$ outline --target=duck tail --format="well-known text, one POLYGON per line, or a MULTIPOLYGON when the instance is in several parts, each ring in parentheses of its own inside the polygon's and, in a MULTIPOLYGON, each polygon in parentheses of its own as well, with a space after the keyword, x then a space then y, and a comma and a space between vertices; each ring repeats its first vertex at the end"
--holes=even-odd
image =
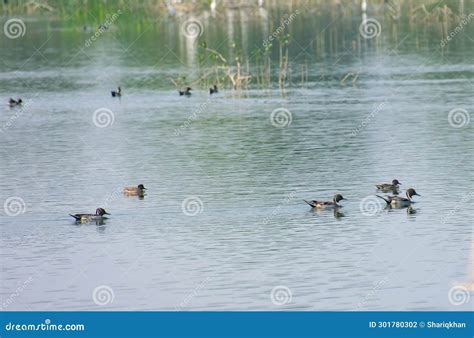
POLYGON ((390 200, 382 196, 378 195, 376 195, 377 197, 382 199, 388 204, 392 203, 391 202, 390 200))
POLYGON ((309 202, 303 199, 303 201, 312 207, 316 206, 314 204, 314 203, 309 202))
POLYGON ((69 214, 69 215, 77 220, 80 220, 80 217, 75 215, 69 214))

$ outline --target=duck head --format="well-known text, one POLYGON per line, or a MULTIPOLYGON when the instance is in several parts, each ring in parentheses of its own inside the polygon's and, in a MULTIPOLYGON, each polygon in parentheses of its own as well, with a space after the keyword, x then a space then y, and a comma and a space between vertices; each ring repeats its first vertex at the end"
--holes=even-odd
POLYGON ((101 216, 105 215, 103 214, 110 215, 110 213, 106 212, 106 210, 102 208, 97 208, 96 211, 96 215, 101 216))
POLYGON ((146 190, 146 189, 143 184, 139 184, 137 188, 140 190, 146 190))
POLYGON ((392 182, 392 185, 397 186, 402 184, 396 179, 395 178, 392 182))
POLYGON ((407 198, 411 200, 412 196, 420 196, 420 197, 422 196, 418 194, 415 190, 416 189, 410 188, 406 191, 406 194, 407 198))
POLYGON ((333 202, 336 204, 338 204, 339 201, 344 200, 346 199, 340 194, 336 194, 333 199, 333 202))

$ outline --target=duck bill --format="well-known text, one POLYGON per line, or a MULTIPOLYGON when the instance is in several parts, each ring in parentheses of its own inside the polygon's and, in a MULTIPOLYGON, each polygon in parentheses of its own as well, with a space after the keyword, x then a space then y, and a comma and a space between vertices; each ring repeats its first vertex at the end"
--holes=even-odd
POLYGON ((108 215, 112 215, 110 213, 106 212, 104 212, 104 214, 108 215))
POLYGON ((421 195, 417 193, 413 194, 420 197, 421 197, 421 195))

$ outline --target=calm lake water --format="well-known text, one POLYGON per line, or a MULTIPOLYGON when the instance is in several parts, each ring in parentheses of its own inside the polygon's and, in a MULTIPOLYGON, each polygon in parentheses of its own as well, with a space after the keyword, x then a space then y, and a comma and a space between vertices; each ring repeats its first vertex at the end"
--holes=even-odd
MULTIPOLYGON (((363 39, 359 33, 360 18, 335 19, 321 14, 295 18, 289 52, 292 82, 282 97, 276 87, 269 91, 254 86, 238 95, 228 87, 210 98, 206 88, 197 86, 190 98, 179 97, 169 79, 184 75, 196 80, 199 56, 195 42, 181 36, 179 19, 155 23, 117 23, 87 48, 83 44, 94 32, 71 27, 69 21, 25 18, 26 35, 17 39, 0 38, 0 127, 1 260, 1 308, 20 310, 469 310, 473 302, 452 300, 457 287, 474 282, 473 207, 474 122, 448 119, 450 111, 472 119, 474 80, 472 22, 444 49, 439 48, 440 36, 436 29, 418 30, 405 24, 395 25, 378 16, 383 32, 374 39, 363 39), (387 210, 375 196, 375 184, 400 179, 403 189, 414 187, 420 195, 413 209, 387 210), (311 211, 302 199, 330 199, 337 191, 348 199, 339 213, 311 211), (69 213, 91 212, 102 206, 112 214, 103 224, 75 224, 69 213), (122 187, 142 183, 149 189, 144 199, 122 196, 122 187), (8 98, 21 96, 26 103, 23 109, 7 107, 8 98), (125 95, 115 100, 108 92, 121 84, 125 95), (355 84, 339 82, 348 73, 359 74, 355 84), (307 82, 300 84, 300 66, 308 65, 307 82)), ((226 17, 202 17, 204 40, 230 57, 227 47, 236 41, 247 55, 260 46, 273 27, 258 16, 231 10, 232 25, 226 17)), ((274 71, 278 66, 278 49, 273 53, 274 71)))

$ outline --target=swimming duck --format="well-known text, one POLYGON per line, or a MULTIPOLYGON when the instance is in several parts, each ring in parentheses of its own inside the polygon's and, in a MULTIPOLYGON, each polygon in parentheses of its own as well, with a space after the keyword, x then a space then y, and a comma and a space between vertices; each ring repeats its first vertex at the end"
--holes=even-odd
POLYGON ((219 92, 218 91, 217 85, 214 85, 212 89, 211 87, 209 90, 210 94, 211 95, 219 92))
POLYGON ((304 201, 313 208, 321 209, 332 208, 339 208, 343 206, 338 203, 338 202, 346 199, 340 194, 336 194, 333 199, 332 201, 321 201, 313 200, 309 202, 305 200, 304 201))
POLYGON ((110 215, 109 213, 104 210, 106 209, 101 208, 97 208, 95 214, 68 214, 72 217, 76 219, 76 221, 83 222, 95 221, 99 221, 108 218, 103 215, 110 215))
POLYGON ((126 187, 123 189, 123 193, 130 196, 140 196, 144 195, 146 189, 143 184, 140 184, 136 187, 126 187))
POLYGON ((111 91, 112 98, 113 97, 121 97, 121 87, 119 86, 117 90, 118 91, 111 91))
POLYGON ((191 93, 192 88, 190 87, 186 87, 185 91, 183 91, 177 90, 179 91, 179 95, 182 96, 184 95, 189 96, 193 93, 191 93))
POLYGON ((385 183, 376 185, 377 189, 382 191, 385 192, 391 192, 396 191, 399 189, 399 185, 401 185, 401 184, 397 179, 393 179, 391 184, 389 183, 385 183))
POLYGON ((11 98, 9 100, 9 106, 12 107, 17 106, 21 106, 23 102, 21 98, 18 98, 18 100, 13 100, 15 99, 11 98))
POLYGON ((384 196, 376 195, 376 196, 382 199, 389 205, 396 208, 401 208, 409 206, 413 203, 412 197, 416 195, 422 197, 413 188, 409 188, 406 192, 406 194, 407 198, 398 196, 388 196, 382 197, 384 196))

